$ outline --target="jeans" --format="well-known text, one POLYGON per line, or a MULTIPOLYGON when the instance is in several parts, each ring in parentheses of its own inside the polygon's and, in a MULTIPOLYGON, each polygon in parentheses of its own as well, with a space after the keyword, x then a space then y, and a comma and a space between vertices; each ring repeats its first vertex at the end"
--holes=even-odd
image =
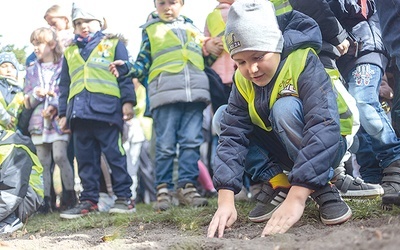
POLYGON ((360 145, 356 155, 357 162, 360 166, 359 172, 363 180, 368 183, 373 183, 377 184, 381 183, 382 175, 382 169, 379 165, 379 161, 377 161, 375 157, 370 157, 375 155, 372 146, 371 137, 366 133, 362 126, 357 134, 358 145, 360 145))
POLYGON ((156 181, 156 185, 165 183, 170 190, 174 189, 175 184, 173 180, 174 160, 177 154, 177 145, 179 145, 178 152, 178 188, 182 187, 187 183, 191 183, 196 184, 199 171, 197 163, 200 158, 200 146, 203 142, 202 129, 204 103, 173 103, 155 108, 152 112, 156 137, 156 154, 155 159, 156 181))
MULTIPOLYGON (((302 147, 301 143, 303 138, 304 124, 304 119, 303 106, 301 101, 299 98, 288 96, 289 97, 284 97, 277 100, 274 105, 270 116, 270 120, 274 131, 276 132, 286 149, 290 158, 294 161, 297 157, 299 151, 302 147)), ((330 174, 330 178, 332 178, 334 168, 338 167, 346 151, 347 146, 345 139, 341 136, 339 136, 339 146, 336 154, 331 156, 330 174)))
MULTIPOLYGON (((353 71, 349 73, 346 80, 349 87, 349 92, 356 100, 360 115, 360 124, 371 138, 372 148, 376 155, 371 154, 368 160, 372 162, 376 159, 380 162, 380 166, 385 168, 395 161, 400 159, 400 141, 397 137, 389 119, 382 108, 379 99, 379 89, 382 76, 382 72, 381 68, 373 64, 360 64, 355 67, 353 71)), ((353 145, 357 145, 356 141, 362 140, 359 130, 356 137, 353 145)), ((357 154, 358 149, 356 146, 352 148, 352 152, 357 154)))
MULTIPOLYGON (((244 171, 251 177, 251 181, 256 182, 268 181, 273 177, 285 170, 289 171, 293 165, 293 163, 289 158, 281 142, 273 132, 268 132, 254 125, 254 130, 249 136, 250 143, 248 152, 246 156, 244 171)), ((212 122, 213 130, 219 135, 221 131, 220 126, 220 122, 222 118, 222 111, 225 110, 227 105, 221 105, 215 113, 212 122)))

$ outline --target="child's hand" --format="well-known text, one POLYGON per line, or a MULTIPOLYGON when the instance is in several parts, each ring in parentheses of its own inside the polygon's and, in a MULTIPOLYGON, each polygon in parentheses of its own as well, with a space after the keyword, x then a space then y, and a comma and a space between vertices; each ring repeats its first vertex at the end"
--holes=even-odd
POLYGON ((123 106, 122 110, 123 114, 123 120, 126 121, 127 121, 133 118, 134 114, 133 109, 133 104, 128 102, 126 103, 124 103, 123 106))
POLYGON ((40 87, 36 87, 34 91, 35 91, 35 95, 40 98, 44 98, 46 96, 47 92, 44 88, 40 87))
POLYGON ((223 47, 223 43, 220 37, 214 37, 216 38, 212 38, 204 45, 206 46, 206 50, 210 53, 216 56, 219 56, 222 52, 224 48, 223 47))
POLYGON ((50 105, 46 108, 48 109, 42 110, 42 115, 44 118, 51 119, 57 114, 57 108, 53 107, 55 106, 50 105))
POLYGON ((67 126, 67 121, 66 117, 61 117, 63 118, 59 118, 58 121, 59 126, 61 131, 64 133, 69 133, 71 132, 69 128, 67 126))
POLYGON ((9 130, 14 130, 16 127, 16 123, 15 125, 16 118, 12 116, 10 116, 10 122, 11 123, 7 124, 6 128, 9 130))
POLYGON ((227 190, 220 190, 218 196, 218 208, 211 221, 208 228, 207 237, 213 238, 218 229, 218 238, 222 238, 225 228, 230 228, 237 218, 237 212, 234 203, 234 195, 233 191, 227 190))
POLYGON ((117 60, 109 64, 109 70, 114 76, 118 78, 119 77, 119 73, 117 69, 117 66, 120 66, 124 64, 125 62, 122 60, 117 60))
POLYGON ((336 47, 341 55, 343 55, 347 53, 349 48, 350 44, 349 40, 345 39, 342 43, 336 46, 336 47))
POLYGON ((267 223, 260 237, 264 237, 267 235, 282 234, 286 232, 300 219, 304 211, 306 198, 311 194, 311 190, 303 187, 296 186, 292 186, 289 192, 287 198, 283 202, 279 208, 272 214, 272 216, 267 223))

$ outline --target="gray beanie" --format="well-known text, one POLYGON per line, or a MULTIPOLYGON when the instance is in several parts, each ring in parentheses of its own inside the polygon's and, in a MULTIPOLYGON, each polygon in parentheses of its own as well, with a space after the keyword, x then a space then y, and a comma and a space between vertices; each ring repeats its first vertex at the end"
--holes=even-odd
POLYGON ((100 22, 101 28, 103 30, 105 30, 107 27, 107 23, 104 17, 97 11, 91 9, 91 10, 89 13, 86 9, 85 11, 85 6, 86 8, 88 4, 84 5, 81 2, 79 5, 75 3, 73 3, 72 12, 72 21, 74 24, 74 21, 78 19, 91 20, 96 20, 100 22))
POLYGON ((225 35, 227 46, 231 56, 239 52, 246 51, 254 51, 277 52, 281 53, 283 48, 283 37, 278 25, 273 4, 266 0, 237 0, 232 4, 228 13, 228 17, 226 25, 225 35))
POLYGON ((18 62, 16 57, 14 53, 12 52, 1 52, 0 55, 0 65, 7 62, 12 64, 17 70, 17 75, 20 68, 19 66, 20 66, 19 62, 18 62))

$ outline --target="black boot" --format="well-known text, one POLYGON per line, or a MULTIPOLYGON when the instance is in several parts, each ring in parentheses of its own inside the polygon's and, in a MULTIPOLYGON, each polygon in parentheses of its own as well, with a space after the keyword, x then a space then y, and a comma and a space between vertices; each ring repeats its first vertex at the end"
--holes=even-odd
POLYGON ((61 199, 61 206, 60 206, 62 211, 70 209, 74 207, 77 203, 77 196, 75 191, 73 190, 67 190, 63 192, 63 196, 61 199))
POLYGON ((45 214, 52 213, 51 200, 51 198, 47 196, 45 196, 41 206, 39 207, 38 212, 38 213, 45 214))

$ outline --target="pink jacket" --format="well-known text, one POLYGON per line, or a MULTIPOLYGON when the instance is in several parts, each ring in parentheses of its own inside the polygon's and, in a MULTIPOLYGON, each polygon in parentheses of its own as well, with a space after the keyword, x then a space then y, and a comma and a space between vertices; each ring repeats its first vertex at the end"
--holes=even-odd
MULTIPOLYGON (((212 66, 212 67, 221 78, 224 84, 232 84, 232 79, 235 69, 235 64, 233 60, 231 58, 229 53, 224 50, 212 66)), ((226 22, 229 9, 231 5, 226 3, 219 3, 216 7, 216 9, 220 9, 221 11, 222 16, 225 22, 226 22)), ((204 31, 204 34, 207 38, 211 36, 208 28, 206 23, 204 31)))

